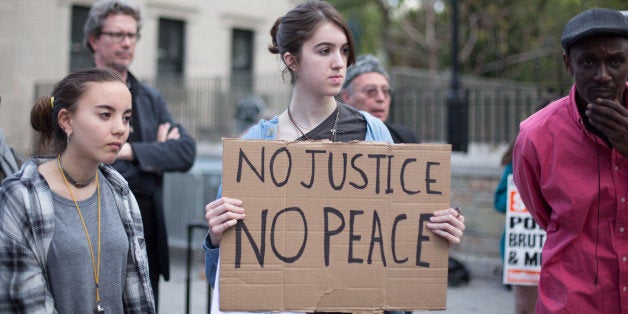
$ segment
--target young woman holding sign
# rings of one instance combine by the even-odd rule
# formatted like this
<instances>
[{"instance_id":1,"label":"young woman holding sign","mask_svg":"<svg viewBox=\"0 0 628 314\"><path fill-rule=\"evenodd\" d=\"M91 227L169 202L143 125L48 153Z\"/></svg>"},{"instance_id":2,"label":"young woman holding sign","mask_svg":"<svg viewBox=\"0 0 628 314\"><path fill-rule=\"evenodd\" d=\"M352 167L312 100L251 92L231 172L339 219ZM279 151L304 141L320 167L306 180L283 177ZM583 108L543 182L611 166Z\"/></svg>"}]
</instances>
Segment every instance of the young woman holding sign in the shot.
<instances>
[{"instance_id":1,"label":"young woman holding sign","mask_svg":"<svg viewBox=\"0 0 628 314\"><path fill-rule=\"evenodd\" d=\"M334 96L340 92L343 84L347 67L354 62L355 57L353 40L348 26L338 11L326 2L314 0L302 3L277 20L271 30L272 42L269 48L271 53L278 54L286 66L284 73L289 71L293 90L291 102L283 113L268 120L262 120L244 135L242 139L289 140L330 140L334 142L364 141L393 142L385 125L378 119L365 112L358 111L335 100ZM222 196L220 192L218 199L208 204L205 208L209 231L204 244L206 251L206 272L208 281L215 288L211 313L218 312L219 278L217 272L219 256L219 244L224 231L236 225L237 221L245 218L245 205L240 200ZM459 210L451 208L436 211L426 227L448 240L451 245L459 243L465 227L464 218Z\"/></svg>"}]
</instances>

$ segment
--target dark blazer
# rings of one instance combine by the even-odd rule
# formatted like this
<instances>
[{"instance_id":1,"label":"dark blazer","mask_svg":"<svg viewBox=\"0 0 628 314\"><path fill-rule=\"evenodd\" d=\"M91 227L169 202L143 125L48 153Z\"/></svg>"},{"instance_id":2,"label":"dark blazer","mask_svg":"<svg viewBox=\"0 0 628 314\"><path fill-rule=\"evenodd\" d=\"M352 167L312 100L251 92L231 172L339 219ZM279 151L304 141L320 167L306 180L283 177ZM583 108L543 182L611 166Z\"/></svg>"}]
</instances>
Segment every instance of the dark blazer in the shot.
<instances>
[{"instance_id":1,"label":"dark blazer","mask_svg":"<svg viewBox=\"0 0 628 314\"><path fill-rule=\"evenodd\" d=\"M402 125L389 123L387 122L385 123L393 139L394 143L420 143L417 135L414 130Z\"/></svg>"},{"instance_id":2,"label":"dark blazer","mask_svg":"<svg viewBox=\"0 0 628 314\"><path fill-rule=\"evenodd\" d=\"M196 157L196 142L182 125L175 124L172 116L167 107L164 99L158 90L140 82L129 72L127 82L131 90L133 105L138 116L141 136L141 141L130 142L135 158L133 162L117 160L112 164L123 176L127 180L132 191L136 195L152 196L155 211L146 214L140 207L143 216L147 214L151 215L156 225L155 241L158 248L159 269L165 280L169 280L169 260L168 241L164 215L163 192L163 172L186 171L191 168ZM170 140L160 143L156 142L159 125L167 122L179 128L180 138L176 140Z\"/></svg>"}]
</instances>

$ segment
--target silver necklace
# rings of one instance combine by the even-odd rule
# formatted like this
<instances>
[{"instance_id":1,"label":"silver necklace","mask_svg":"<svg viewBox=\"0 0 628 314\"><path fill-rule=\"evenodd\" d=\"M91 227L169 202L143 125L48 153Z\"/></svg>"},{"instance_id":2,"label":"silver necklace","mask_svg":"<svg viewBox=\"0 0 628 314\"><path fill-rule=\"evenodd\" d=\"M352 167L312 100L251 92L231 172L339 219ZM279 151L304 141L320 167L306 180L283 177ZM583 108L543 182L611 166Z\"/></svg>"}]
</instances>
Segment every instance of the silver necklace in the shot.
<instances>
[{"instance_id":1,"label":"silver necklace","mask_svg":"<svg viewBox=\"0 0 628 314\"><path fill-rule=\"evenodd\" d=\"M330 131L332 134L332 142L335 142L336 140L336 136L338 131L337 127L339 119L340 109L341 109L339 104L337 103L336 111L336 115L335 119L334 126Z\"/></svg>"}]
</instances>

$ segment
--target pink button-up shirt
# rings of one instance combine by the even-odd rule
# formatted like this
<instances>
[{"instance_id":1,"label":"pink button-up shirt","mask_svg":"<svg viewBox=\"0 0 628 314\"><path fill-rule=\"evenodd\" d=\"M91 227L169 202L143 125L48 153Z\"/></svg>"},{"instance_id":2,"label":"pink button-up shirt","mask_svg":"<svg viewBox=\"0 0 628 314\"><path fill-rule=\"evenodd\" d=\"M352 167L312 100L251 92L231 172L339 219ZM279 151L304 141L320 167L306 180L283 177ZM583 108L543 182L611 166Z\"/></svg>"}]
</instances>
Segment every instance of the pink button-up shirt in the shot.
<instances>
[{"instance_id":1,"label":"pink button-up shirt","mask_svg":"<svg viewBox=\"0 0 628 314\"><path fill-rule=\"evenodd\" d=\"M524 203L540 226L548 232L542 255L542 265L537 306L537 313L628 313L628 202L628 159L606 145L603 140L586 130L576 104L576 90L574 85L569 95L550 104L521 123L520 130L513 153L514 179ZM628 104L628 91L624 95L624 104Z\"/></svg>"}]
</instances>

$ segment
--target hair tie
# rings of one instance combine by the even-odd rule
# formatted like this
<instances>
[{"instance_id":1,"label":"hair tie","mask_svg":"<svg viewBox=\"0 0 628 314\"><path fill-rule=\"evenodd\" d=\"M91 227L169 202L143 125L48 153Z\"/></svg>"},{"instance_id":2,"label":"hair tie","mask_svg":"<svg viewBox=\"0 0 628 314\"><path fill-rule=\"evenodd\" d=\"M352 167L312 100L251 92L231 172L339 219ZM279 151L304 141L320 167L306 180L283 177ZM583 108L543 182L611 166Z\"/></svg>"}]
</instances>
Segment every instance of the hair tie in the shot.
<instances>
[{"instance_id":1,"label":"hair tie","mask_svg":"<svg viewBox=\"0 0 628 314\"><path fill-rule=\"evenodd\" d=\"M50 103L52 108L54 108L54 96L50 97Z\"/></svg>"}]
</instances>

